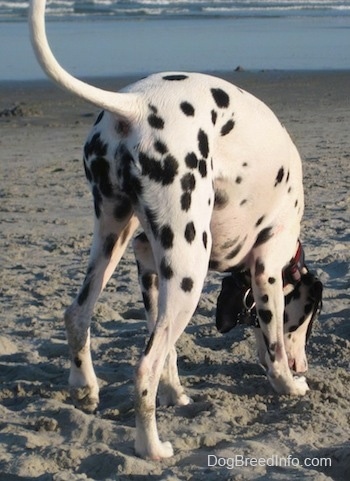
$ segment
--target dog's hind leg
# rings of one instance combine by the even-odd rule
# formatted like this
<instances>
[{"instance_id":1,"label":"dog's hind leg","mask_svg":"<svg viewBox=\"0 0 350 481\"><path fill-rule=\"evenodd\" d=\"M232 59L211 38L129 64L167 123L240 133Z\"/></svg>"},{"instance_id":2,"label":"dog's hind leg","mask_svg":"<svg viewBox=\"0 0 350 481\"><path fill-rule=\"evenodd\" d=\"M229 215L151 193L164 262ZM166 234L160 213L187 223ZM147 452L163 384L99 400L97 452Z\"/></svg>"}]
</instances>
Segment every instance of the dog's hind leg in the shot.
<instances>
[{"instance_id":1,"label":"dog's hind leg","mask_svg":"<svg viewBox=\"0 0 350 481\"><path fill-rule=\"evenodd\" d=\"M155 413L155 405L158 386L166 359L174 347L176 342L190 320L197 305L207 271L211 246L211 239L209 235L209 226L200 226L204 219L210 219L210 216L203 215L196 226L197 230L193 229L191 237L188 233L188 224L183 226L179 225L174 238L174 245L166 250L153 240L152 249L159 276L159 292L157 320L154 328L136 371L135 388L136 435L135 450L140 456L153 459L158 459L171 456L173 452L171 444L167 442L161 442L158 435ZM208 232L208 241L202 244L202 231ZM184 230L187 241L182 238ZM171 358L169 364L175 361Z\"/></svg>"},{"instance_id":2,"label":"dog's hind leg","mask_svg":"<svg viewBox=\"0 0 350 481\"><path fill-rule=\"evenodd\" d=\"M110 210L106 208L95 221L93 241L87 273L81 289L73 303L65 312L65 322L71 362L69 381L71 396L75 405L85 411L91 412L95 410L99 401L99 389L92 363L90 348L90 327L91 317L95 303L116 267L124 252L128 242L138 225L138 221L134 215L130 214L122 220L118 220L114 217L105 214Z\"/></svg>"},{"instance_id":3,"label":"dog's hind leg","mask_svg":"<svg viewBox=\"0 0 350 481\"><path fill-rule=\"evenodd\" d=\"M139 280L141 290L145 308L149 333L152 334L157 319L158 311L159 281L151 246L145 234L142 233L133 240L133 246L138 268ZM160 405L186 405L192 401L185 393L179 378L177 366L177 358L176 347L172 346L165 361L160 381L158 392L158 397Z\"/></svg>"}]
</instances>

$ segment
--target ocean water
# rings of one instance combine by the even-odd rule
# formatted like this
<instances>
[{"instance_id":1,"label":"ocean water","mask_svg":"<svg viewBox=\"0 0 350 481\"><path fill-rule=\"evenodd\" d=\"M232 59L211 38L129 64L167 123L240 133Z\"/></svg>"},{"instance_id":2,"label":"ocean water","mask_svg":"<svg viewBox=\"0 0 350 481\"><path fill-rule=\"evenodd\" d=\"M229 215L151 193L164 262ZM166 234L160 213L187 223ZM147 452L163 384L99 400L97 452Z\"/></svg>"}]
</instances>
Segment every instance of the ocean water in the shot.
<instances>
[{"instance_id":1,"label":"ocean water","mask_svg":"<svg viewBox=\"0 0 350 481\"><path fill-rule=\"evenodd\" d=\"M241 66L248 70L272 69L299 70L350 69L350 0L293 0L215 0L211 1L151 0L128 1L116 0L49 0L47 7L47 29L50 44L60 62L74 75L85 76L143 75L151 72L169 70L229 71ZM31 50L26 20L29 1L13 0L0 0L0 80L28 80L44 78Z\"/></svg>"},{"instance_id":2,"label":"ocean water","mask_svg":"<svg viewBox=\"0 0 350 481\"><path fill-rule=\"evenodd\" d=\"M338 0L215 0L210 1L202 0L160 0L156 1L146 0L130 1L114 0L48 0L47 5L47 15L53 18L69 19L76 18L111 18L116 17L120 19L153 17L172 18L190 17L195 18L202 17L255 16L316 15L345 15L350 14L350 1ZM0 21L12 20L25 18L28 1L14 0L10 1L0 0Z\"/></svg>"}]
</instances>

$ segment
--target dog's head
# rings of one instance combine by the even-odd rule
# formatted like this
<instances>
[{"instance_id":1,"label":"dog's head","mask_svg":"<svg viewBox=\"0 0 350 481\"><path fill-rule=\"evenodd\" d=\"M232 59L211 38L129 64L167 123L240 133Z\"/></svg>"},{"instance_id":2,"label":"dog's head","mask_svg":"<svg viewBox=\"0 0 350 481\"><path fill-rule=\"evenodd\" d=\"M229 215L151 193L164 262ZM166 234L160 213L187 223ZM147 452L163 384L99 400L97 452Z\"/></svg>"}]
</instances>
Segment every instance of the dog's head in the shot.
<instances>
[{"instance_id":1,"label":"dog's head","mask_svg":"<svg viewBox=\"0 0 350 481\"><path fill-rule=\"evenodd\" d=\"M305 348L310 336L313 324L322 305L322 294L323 286L321 282L314 274L310 273L304 265L300 278L297 282L285 286L284 330L285 346L290 368L298 372L305 372L307 368L307 362ZM259 329L259 323L251 291L250 278L248 273L236 273L223 279L222 288L217 301L216 320L216 326L220 333L226 333L239 324L251 325ZM265 346L258 346L259 356L263 362Z\"/></svg>"},{"instance_id":2,"label":"dog's head","mask_svg":"<svg viewBox=\"0 0 350 481\"><path fill-rule=\"evenodd\" d=\"M247 324L251 325L257 319L256 315L256 311L254 307L254 300L251 291L251 282L249 274L246 272L239 272L223 278L221 291L218 297L216 313L216 326L219 332L224 334L228 332L238 324Z\"/></svg>"}]
</instances>

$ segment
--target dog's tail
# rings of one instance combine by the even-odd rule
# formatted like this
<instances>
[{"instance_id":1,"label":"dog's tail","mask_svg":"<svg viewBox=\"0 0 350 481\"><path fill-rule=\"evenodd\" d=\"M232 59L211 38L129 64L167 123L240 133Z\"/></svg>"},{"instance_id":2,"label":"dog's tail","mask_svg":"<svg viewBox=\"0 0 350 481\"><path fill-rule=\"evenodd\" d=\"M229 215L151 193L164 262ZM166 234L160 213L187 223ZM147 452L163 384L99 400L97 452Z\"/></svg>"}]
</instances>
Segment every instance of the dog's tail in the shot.
<instances>
[{"instance_id":1,"label":"dog's tail","mask_svg":"<svg viewBox=\"0 0 350 481\"><path fill-rule=\"evenodd\" d=\"M106 91L90 85L77 79L71 75L59 65L52 52L49 46L46 34L45 23L45 12L46 0L31 0L29 12L29 24L32 42L35 53L38 60L45 73L62 88L87 101L98 107L123 117L129 118L136 116L139 109L138 95L130 93L119 93Z\"/></svg>"}]
</instances>

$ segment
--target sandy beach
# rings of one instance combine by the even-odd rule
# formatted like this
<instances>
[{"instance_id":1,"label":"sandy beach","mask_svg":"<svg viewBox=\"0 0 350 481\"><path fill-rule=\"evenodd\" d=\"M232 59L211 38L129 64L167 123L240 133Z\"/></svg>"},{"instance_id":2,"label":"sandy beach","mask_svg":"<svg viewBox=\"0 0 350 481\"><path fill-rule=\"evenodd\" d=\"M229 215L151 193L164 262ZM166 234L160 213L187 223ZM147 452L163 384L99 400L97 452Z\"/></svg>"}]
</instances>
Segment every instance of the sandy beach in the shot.
<instances>
[{"instance_id":1,"label":"sandy beach","mask_svg":"<svg viewBox=\"0 0 350 481\"><path fill-rule=\"evenodd\" d=\"M311 391L301 398L278 396L273 392L261 367L257 364L253 334L248 328L238 327L225 335L217 333L214 322L216 301L221 284L221 276L209 274L196 314L178 342L179 368L182 381L194 403L184 407L159 408L157 412L160 435L173 442L175 457L156 463L134 457L133 371L147 338L145 318L133 255L130 248L97 304L92 326L94 362L101 389L100 407L96 415L88 415L74 408L68 394L68 353L62 316L81 285L87 264L93 223L92 201L82 168L82 145L97 112L94 108L62 92L47 82L0 83L0 225L0 297L1 301L0 366L0 481L186 480L285 481L289 480L346 481L350 471L350 389L349 256L350 72L310 72L246 71L220 75L264 100L275 112L291 134L303 158L306 205L302 234L308 265L324 282L324 305L308 347L309 370L307 376ZM275 457L295 460L288 466L244 466L212 465L216 459L227 460L236 456L267 459ZM129 83L130 78L95 80L96 85L115 90ZM305 466L311 457L313 465Z\"/></svg>"}]
</instances>

